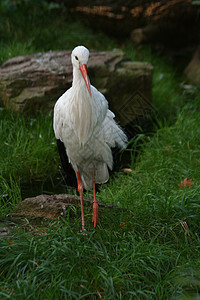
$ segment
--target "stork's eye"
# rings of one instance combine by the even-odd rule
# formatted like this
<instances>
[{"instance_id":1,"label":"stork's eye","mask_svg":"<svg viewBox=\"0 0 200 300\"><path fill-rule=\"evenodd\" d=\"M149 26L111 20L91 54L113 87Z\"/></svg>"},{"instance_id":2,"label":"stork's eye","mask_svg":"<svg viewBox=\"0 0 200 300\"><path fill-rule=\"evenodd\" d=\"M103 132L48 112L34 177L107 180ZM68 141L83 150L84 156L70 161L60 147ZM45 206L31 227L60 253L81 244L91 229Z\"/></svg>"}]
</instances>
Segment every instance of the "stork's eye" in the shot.
<instances>
[{"instance_id":1,"label":"stork's eye","mask_svg":"<svg viewBox=\"0 0 200 300\"><path fill-rule=\"evenodd\" d=\"M79 57L75 56L75 59L78 60L78 58Z\"/></svg>"}]
</instances>

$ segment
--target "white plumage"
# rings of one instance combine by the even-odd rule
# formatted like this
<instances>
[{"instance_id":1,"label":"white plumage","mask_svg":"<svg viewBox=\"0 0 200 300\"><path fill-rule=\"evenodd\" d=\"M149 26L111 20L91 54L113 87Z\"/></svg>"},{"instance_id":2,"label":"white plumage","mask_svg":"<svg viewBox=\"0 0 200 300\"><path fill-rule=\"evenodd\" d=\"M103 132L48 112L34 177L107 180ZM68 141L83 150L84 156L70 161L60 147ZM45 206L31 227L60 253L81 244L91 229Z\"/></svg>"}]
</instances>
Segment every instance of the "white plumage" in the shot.
<instances>
[{"instance_id":1,"label":"white plumage","mask_svg":"<svg viewBox=\"0 0 200 300\"><path fill-rule=\"evenodd\" d=\"M82 46L77 46L72 52L71 56L73 67L73 78L72 87L63 94L58 100L55 105L54 112L54 121L53 125L56 138L63 141L69 161L72 165L76 173L79 172L83 184L86 189L92 189L93 185L93 175L96 183L103 183L107 181L109 177L108 168L112 169L113 163L111 148L116 146L120 148L126 147L127 139L126 135L114 120L114 114L108 108L108 103L104 96L93 86L90 83L87 74L87 67L89 55L88 49Z\"/></svg>"}]
</instances>

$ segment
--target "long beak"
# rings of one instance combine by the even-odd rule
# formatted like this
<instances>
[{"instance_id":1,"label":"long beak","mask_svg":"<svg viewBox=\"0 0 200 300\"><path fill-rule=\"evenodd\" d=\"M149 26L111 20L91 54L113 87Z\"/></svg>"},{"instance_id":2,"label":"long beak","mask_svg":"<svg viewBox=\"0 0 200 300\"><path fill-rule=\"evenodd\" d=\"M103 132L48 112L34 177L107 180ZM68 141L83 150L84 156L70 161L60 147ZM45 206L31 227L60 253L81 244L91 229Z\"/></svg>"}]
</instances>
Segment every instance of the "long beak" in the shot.
<instances>
[{"instance_id":1,"label":"long beak","mask_svg":"<svg viewBox=\"0 0 200 300\"><path fill-rule=\"evenodd\" d=\"M79 67L85 82L89 93L91 97L91 93L90 84L87 72L87 68L86 64L82 64L84 65L80 65Z\"/></svg>"}]
</instances>

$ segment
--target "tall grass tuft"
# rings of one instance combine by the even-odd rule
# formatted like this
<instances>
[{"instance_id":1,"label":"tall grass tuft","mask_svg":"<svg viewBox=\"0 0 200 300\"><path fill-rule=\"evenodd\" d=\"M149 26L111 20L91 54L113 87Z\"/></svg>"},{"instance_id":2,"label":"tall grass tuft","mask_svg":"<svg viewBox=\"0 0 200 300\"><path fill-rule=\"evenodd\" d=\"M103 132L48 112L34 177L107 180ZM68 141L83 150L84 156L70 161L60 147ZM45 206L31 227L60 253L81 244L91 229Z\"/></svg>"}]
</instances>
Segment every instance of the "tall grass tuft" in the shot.
<instances>
[{"instance_id":1,"label":"tall grass tuft","mask_svg":"<svg viewBox=\"0 0 200 300\"><path fill-rule=\"evenodd\" d=\"M0 112L0 129L1 133L0 140L1 145L0 152L0 162L1 166L0 175L7 179L10 175L15 178L27 182L34 178L42 178L47 175L49 171L53 174L57 173L58 158L56 155L56 149L55 140L52 127L52 117L41 114L36 118L26 118L21 114L15 114L2 109Z\"/></svg>"},{"instance_id":2,"label":"tall grass tuft","mask_svg":"<svg viewBox=\"0 0 200 300\"><path fill-rule=\"evenodd\" d=\"M1 175L0 178L0 204L1 210L0 215L3 216L4 216L9 212L22 200L21 195L20 183L15 180L10 176L9 180L4 178Z\"/></svg>"}]
</instances>

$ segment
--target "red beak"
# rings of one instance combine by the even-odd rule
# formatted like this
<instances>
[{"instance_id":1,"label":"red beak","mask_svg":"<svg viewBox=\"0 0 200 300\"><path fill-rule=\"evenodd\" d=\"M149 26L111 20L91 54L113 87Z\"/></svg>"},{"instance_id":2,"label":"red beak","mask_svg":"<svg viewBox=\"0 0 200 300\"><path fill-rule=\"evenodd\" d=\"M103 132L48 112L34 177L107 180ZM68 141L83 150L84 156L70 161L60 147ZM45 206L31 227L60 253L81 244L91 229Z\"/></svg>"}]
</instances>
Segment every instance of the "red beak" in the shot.
<instances>
[{"instance_id":1,"label":"red beak","mask_svg":"<svg viewBox=\"0 0 200 300\"><path fill-rule=\"evenodd\" d=\"M87 68L86 64L82 64L84 65L80 65L79 67L85 82L89 93L91 97L91 95L90 84L87 72Z\"/></svg>"}]
</instances>

